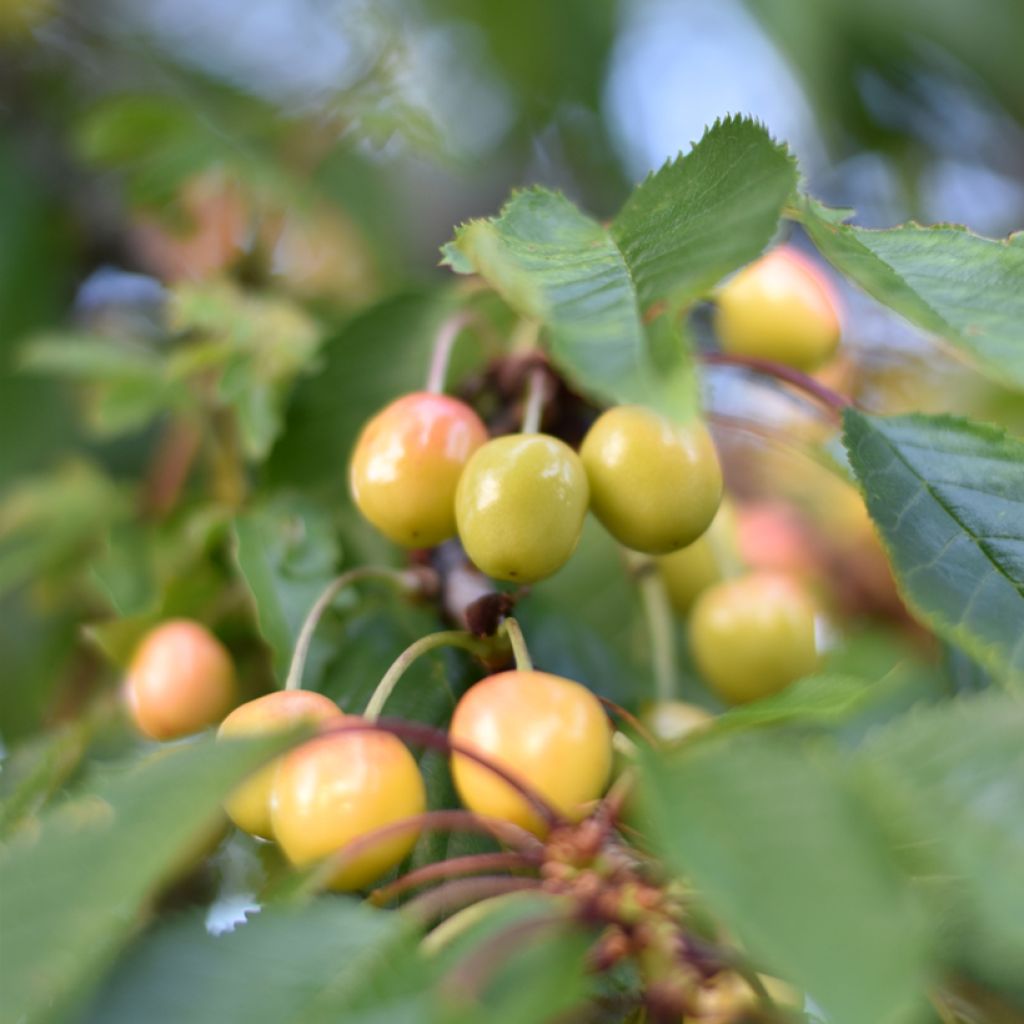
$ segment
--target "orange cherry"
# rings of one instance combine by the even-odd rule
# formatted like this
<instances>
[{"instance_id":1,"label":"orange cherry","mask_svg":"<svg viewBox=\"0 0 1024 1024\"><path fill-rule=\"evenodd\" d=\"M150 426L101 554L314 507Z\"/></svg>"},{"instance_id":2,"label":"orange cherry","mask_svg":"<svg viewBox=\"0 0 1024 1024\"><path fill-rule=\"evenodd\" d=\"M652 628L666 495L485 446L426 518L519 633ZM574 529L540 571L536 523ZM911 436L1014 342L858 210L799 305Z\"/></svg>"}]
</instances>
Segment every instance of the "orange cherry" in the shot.
<instances>
[{"instance_id":1,"label":"orange cherry","mask_svg":"<svg viewBox=\"0 0 1024 1024\"><path fill-rule=\"evenodd\" d=\"M323 694L305 690L280 690L240 705L224 719L218 731L218 738L259 735L288 729L304 722L320 724L343 718L342 713L336 704ZM225 810L236 825L248 833L268 839L273 838L271 819L270 800L278 760L260 769L233 792L225 803Z\"/></svg>"},{"instance_id":2,"label":"orange cherry","mask_svg":"<svg viewBox=\"0 0 1024 1024\"><path fill-rule=\"evenodd\" d=\"M232 661L226 649L206 627L195 621L180 619L167 621L149 631L135 650L127 674L124 691L130 714L141 732L152 739L169 740L196 732L219 721L236 701L237 685Z\"/></svg>"},{"instance_id":3,"label":"orange cherry","mask_svg":"<svg viewBox=\"0 0 1024 1024\"><path fill-rule=\"evenodd\" d=\"M366 519L392 541L408 547L431 547L456 534L455 494L460 475L471 455L488 439L486 427L471 407L454 398L427 392L415 392L393 401L367 423L356 443L349 469L350 488L356 505Z\"/></svg>"}]
</instances>

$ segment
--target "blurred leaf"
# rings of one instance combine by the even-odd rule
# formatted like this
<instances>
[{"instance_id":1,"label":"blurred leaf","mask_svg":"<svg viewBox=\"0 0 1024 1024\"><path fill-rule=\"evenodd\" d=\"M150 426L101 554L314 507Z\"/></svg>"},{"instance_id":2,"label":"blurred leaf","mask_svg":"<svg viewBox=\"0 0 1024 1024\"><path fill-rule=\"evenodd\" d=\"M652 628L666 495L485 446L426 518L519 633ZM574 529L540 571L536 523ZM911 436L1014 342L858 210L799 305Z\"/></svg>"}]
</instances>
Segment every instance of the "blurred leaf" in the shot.
<instances>
[{"instance_id":1,"label":"blurred leaf","mask_svg":"<svg viewBox=\"0 0 1024 1024\"><path fill-rule=\"evenodd\" d=\"M46 816L36 832L23 834L0 852L0 917L4 922L4 955L0 962L0 985L9 1019L37 1022L59 1018L70 1002L88 992L129 935L156 889L179 869L221 818L220 803L225 793L267 757L289 745L291 736L275 737L245 744L214 743L213 738L160 750L140 764L124 768L97 791L73 801Z\"/></svg>"},{"instance_id":2,"label":"blurred leaf","mask_svg":"<svg viewBox=\"0 0 1024 1024\"><path fill-rule=\"evenodd\" d=\"M427 1021L426 1010L418 990L423 968L417 963L416 937L406 920L396 914L373 909L355 899L330 898L297 908L267 907L227 934L210 936L199 913L187 914L159 927L130 949L83 1020L106 1024L135 1024L142 1019L153 1024L179 1024L183 1021L214 1024L243 1019L248 1024L321 1024L341 1020L355 1024L391 1020Z\"/></svg>"},{"instance_id":3,"label":"blurred leaf","mask_svg":"<svg viewBox=\"0 0 1024 1024\"><path fill-rule=\"evenodd\" d=\"M611 234L624 257L643 308L664 299L674 308L691 304L727 274L758 256L774 236L783 207L797 186L797 165L784 146L776 144L762 126L749 118L731 117L716 122L688 154L667 163L635 189L611 225Z\"/></svg>"},{"instance_id":4,"label":"blurred leaf","mask_svg":"<svg viewBox=\"0 0 1024 1024\"><path fill-rule=\"evenodd\" d=\"M164 359L150 347L125 339L108 338L84 333L56 333L48 332L31 337L22 349L21 368L33 372L67 376L86 380L131 379L160 381Z\"/></svg>"},{"instance_id":5,"label":"blurred leaf","mask_svg":"<svg viewBox=\"0 0 1024 1024\"><path fill-rule=\"evenodd\" d=\"M86 752L90 725L86 718L63 724L16 747L4 757L0 774L0 834L5 836L23 819L37 812L75 770Z\"/></svg>"},{"instance_id":6,"label":"blurred leaf","mask_svg":"<svg viewBox=\"0 0 1024 1024\"><path fill-rule=\"evenodd\" d=\"M72 230L71 219L36 165L32 148L6 127L15 121L8 117L0 131L0 436L6 439L17 437L17 443L0 444L0 487L7 487L16 474L36 472L74 439L72 407L64 382L31 377L15 372L19 350L25 334L62 318L72 291L73 265L78 256L77 234Z\"/></svg>"},{"instance_id":7,"label":"blurred leaf","mask_svg":"<svg viewBox=\"0 0 1024 1024\"><path fill-rule=\"evenodd\" d=\"M567 918L564 903L545 894L523 892L474 905L440 926L449 936L436 954L442 979L439 995L442 1024L473 1024L481 1020L506 1024L574 1019L571 1010L578 1009L595 987L593 974L587 969L587 954L595 936ZM489 943L498 943L494 957L480 956ZM509 938L503 946L503 935Z\"/></svg>"},{"instance_id":8,"label":"blurred leaf","mask_svg":"<svg viewBox=\"0 0 1024 1024\"><path fill-rule=\"evenodd\" d=\"M284 682L297 637L307 613L327 584L336 575L339 553L329 516L313 502L294 496L282 496L237 517L233 530L234 557L251 593L260 632L272 652L275 675L280 683Z\"/></svg>"},{"instance_id":9,"label":"blurred leaf","mask_svg":"<svg viewBox=\"0 0 1024 1024\"><path fill-rule=\"evenodd\" d=\"M243 292L226 281L181 285L171 294L170 319L172 328L184 332L196 332L204 337L204 342L181 349L172 360L171 375L188 375L217 367L222 370L218 389L220 398L235 409L243 447L248 458L260 461L266 456L281 429L288 390L297 375L311 369L321 338L316 324L296 305L282 298Z\"/></svg>"},{"instance_id":10,"label":"blurred leaf","mask_svg":"<svg viewBox=\"0 0 1024 1024\"><path fill-rule=\"evenodd\" d=\"M940 904L946 923L942 934L953 947L953 956L974 974L1024 1000L1024 979L1019 968L1024 959L1024 757L1021 752L1021 737L1024 733L1024 704L1002 692L984 694L917 711L873 735L862 753L870 773L884 780L892 810L898 807L919 835L919 847L928 864L929 892Z\"/></svg>"},{"instance_id":11,"label":"blurred leaf","mask_svg":"<svg viewBox=\"0 0 1024 1024\"><path fill-rule=\"evenodd\" d=\"M75 566L98 545L111 525L124 519L129 513L128 501L121 489L94 467L85 462L70 462L48 475L22 480L6 497L0 506L0 593L5 593L44 574Z\"/></svg>"},{"instance_id":12,"label":"blurred leaf","mask_svg":"<svg viewBox=\"0 0 1024 1024\"><path fill-rule=\"evenodd\" d=\"M496 218L471 221L457 229L455 239L444 247L445 263L460 274L480 273L518 313L546 325L552 356L573 383L606 401L631 402L654 406L671 417L684 420L695 412L697 397L692 362L683 342L665 318L647 334L629 267L607 230L581 212L566 197L537 187L515 193Z\"/></svg>"},{"instance_id":13,"label":"blurred leaf","mask_svg":"<svg viewBox=\"0 0 1024 1024\"><path fill-rule=\"evenodd\" d=\"M924 1000L929 949L924 918L879 820L826 746L794 746L791 739L746 735L684 747L676 756L659 760L647 754L643 783L645 823L670 864L688 876L755 958L808 992L835 1024L906 1021Z\"/></svg>"},{"instance_id":14,"label":"blurred leaf","mask_svg":"<svg viewBox=\"0 0 1024 1024\"><path fill-rule=\"evenodd\" d=\"M49 333L32 338L22 351L21 369L31 372L72 378L90 383L86 408L87 425L98 437L113 437L142 428L160 413L188 407L193 399L181 384L168 378L166 360L151 348L129 340L74 333L56 334Z\"/></svg>"},{"instance_id":15,"label":"blurred leaf","mask_svg":"<svg viewBox=\"0 0 1024 1024\"><path fill-rule=\"evenodd\" d=\"M996 428L950 417L903 416L884 419L849 410L845 417L845 442L871 514L879 528L905 598L918 615L945 638L959 645L998 675L1024 682L1024 516L1024 442L1009 437Z\"/></svg>"},{"instance_id":16,"label":"blurred leaf","mask_svg":"<svg viewBox=\"0 0 1024 1024\"><path fill-rule=\"evenodd\" d=\"M883 231L839 224L814 200L804 199L799 208L799 217L818 249L836 268L856 281L864 290L923 329L948 340L979 363L980 368L1000 382L1024 389L1024 288L1024 231L999 242L979 236L962 227L951 225L925 227L911 223Z\"/></svg>"}]
</instances>

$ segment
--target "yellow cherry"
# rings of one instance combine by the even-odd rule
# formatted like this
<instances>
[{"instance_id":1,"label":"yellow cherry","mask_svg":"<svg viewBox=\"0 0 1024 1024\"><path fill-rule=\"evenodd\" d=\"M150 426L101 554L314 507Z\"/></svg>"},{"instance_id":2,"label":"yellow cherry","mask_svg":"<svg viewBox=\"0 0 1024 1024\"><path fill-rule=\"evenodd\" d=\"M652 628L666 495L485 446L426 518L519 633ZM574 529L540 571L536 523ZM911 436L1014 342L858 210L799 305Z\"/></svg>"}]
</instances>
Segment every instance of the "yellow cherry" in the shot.
<instances>
[{"instance_id":1,"label":"yellow cherry","mask_svg":"<svg viewBox=\"0 0 1024 1024\"><path fill-rule=\"evenodd\" d=\"M612 765L612 730L600 702L585 686L556 675L533 670L502 672L472 685L456 707L449 729L451 740L496 762L540 795L557 810L574 821L584 816L590 803L599 798L607 784ZM452 757L453 779L464 806L482 815L505 820L542 835L545 829L538 815L515 789L484 766L456 753Z\"/></svg>"},{"instance_id":2,"label":"yellow cherry","mask_svg":"<svg viewBox=\"0 0 1024 1024\"><path fill-rule=\"evenodd\" d=\"M284 756L278 767L271 794L271 824L274 835L288 859L298 867L313 864L372 831L422 813L426 806L425 788L417 764L403 743L390 733L348 730L344 724L363 720L346 716L334 727ZM412 828L385 839L339 865L330 882L332 889L351 890L365 887L403 860L415 845L419 828Z\"/></svg>"},{"instance_id":3,"label":"yellow cherry","mask_svg":"<svg viewBox=\"0 0 1024 1024\"><path fill-rule=\"evenodd\" d=\"M790 246L779 246L739 272L722 286L717 293L714 317L715 329L722 349L727 353L768 359L803 370L814 369L833 355L839 343L841 330L838 297L825 275L812 261Z\"/></svg>"},{"instance_id":4,"label":"yellow cherry","mask_svg":"<svg viewBox=\"0 0 1024 1024\"><path fill-rule=\"evenodd\" d=\"M305 690L282 690L268 694L239 706L224 719L218 731L218 738L259 735L288 729L302 722L322 723L342 718L342 714L337 705L323 694ZM278 761L274 761L259 770L236 789L225 802L225 810L235 824L248 833L268 839L273 838L271 819L270 798Z\"/></svg>"}]
</instances>

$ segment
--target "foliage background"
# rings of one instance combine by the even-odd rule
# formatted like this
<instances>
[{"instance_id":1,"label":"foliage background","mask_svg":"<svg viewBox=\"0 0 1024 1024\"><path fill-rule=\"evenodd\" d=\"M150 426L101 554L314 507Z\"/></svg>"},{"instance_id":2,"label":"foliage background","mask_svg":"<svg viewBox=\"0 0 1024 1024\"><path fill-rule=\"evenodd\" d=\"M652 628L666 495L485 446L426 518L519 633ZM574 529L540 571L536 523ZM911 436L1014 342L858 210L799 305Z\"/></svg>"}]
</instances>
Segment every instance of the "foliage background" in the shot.
<instances>
[{"instance_id":1,"label":"foliage background","mask_svg":"<svg viewBox=\"0 0 1024 1024\"><path fill-rule=\"evenodd\" d=\"M820 0L575 0L508 4L450 0L372 2L145 0L9 0L0 10L0 606L0 739L10 754L0 778L5 823L62 787L94 783L133 742L101 712L133 641L157 617L182 612L210 618L232 647L252 694L280 679L301 615L325 580L345 566L397 558L354 517L345 489L345 461L358 427L380 404L423 381L431 334L464 287L438 261L454 225L495 212L513 186L549 185L601 220L618 211L634 183L701 137L706 125L728 112L756 115L797 154L810 193L856 211L860 226L954 221L999 238L1024 224L1024 8L1014 0ZM536 661L634 707L650 693L645 635L612 546L591 523L578 556L521 609ZM839 382L875 411L952 411L1024 431L1024 406L1005 380L964 372L958 357L846 284L848 361ZM774 466L785 466L790 498L811 511L825 503L813 453L822 424L769 386L708 373L703 395L741 492L760 497ZM898 608L873 602L828 666L833 679L886 679L840 730L852 748L895 708L940 695L923 665L943 664L941 696L986 686L986 672L957 647L940 648L907 629ZM361 707L384 668L406 643L435 626L432 615L375 592L339 608L314 647L309 680L353 710ZM423 667L395 711L442 721L467 668L458 657ZM190 478L167 497L168 451L199 450ZM910 741L882 737L879 755L899 764ZM697 763L731 801L734 776ZM744 755L780 770L777 751L753 748ZM457 370L471 372L480 358L466 345ZM1007 981L980 950L974 967ZM702 856L717 864L713 828ZM688 672L686 695L707 700ZM206 339L181 358L178 341ZM926 779L922 791L943 793L942 780ZM917 948L909 910L906 948ZM710 880L733 892L737 879Z\"/></svg>"}]
</instances>

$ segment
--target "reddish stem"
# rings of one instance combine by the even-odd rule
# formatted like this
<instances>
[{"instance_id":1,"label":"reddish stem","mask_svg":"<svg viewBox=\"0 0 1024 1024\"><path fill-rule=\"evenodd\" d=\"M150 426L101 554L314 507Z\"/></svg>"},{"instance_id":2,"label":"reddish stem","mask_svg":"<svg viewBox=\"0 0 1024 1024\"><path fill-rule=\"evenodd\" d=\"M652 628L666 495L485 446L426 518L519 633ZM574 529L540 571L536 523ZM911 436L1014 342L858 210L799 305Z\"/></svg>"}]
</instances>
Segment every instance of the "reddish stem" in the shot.
<instances>
[{"instance_id":1,"label":"reddish stem","mask_svg":"<svg viewBox=\"0 0 1024 1024\"><path fill-rule=\"evenodd\" d=\"M457 754L470 760L489 770L519 793L542 819L549 828L567 824L567 820L537 792L513 774L487 757L452 741L446 733L432 727L399 719L380 719L373 723L345 721L329 731L344 731L359 732L382 731L390 733L406 741L448 754Z\"/></svg>"},{"instance_id":2,"label":"reddish stem","mask_svg":"<svg viewBox=\"0 0 1024 1024\"><path fill-rule=\"evenodd\" d=\"M636 716L618 704L606 698L595 695L604 707L614 716L620 718L633 728L646 743L653 748L659 747L658 741Z\"/></svg>"},{"instance_id":3,"label":"reddish stem","mask_svg":"<svg viewBox=\"0 0 1024 1024\"><path fill-rule=\"evenodd\" d=\"M405 911L415 915L424 926L449 913L485 899L513 892L540 889L541 884L538 879L530 877L517 877L505 875L487 875L451 880L417 897L406 905Z\"/></svg>"},{"instance_id":4,"label":"reddish stem","mask_svg":"<svg viewBox=\"0 0 1024 1024\"><path fill-rule=\"evenodd\" d=\"M325 859L318 874L329 877L354 858L382 841L414 831L436 830L453 831L470 831L493 838L515 850L523 856L538 857L543 848L539 840L529 832L511 823L483 817L472 812L460 810L427 811L378 828L351 841Z\"/></svg>"},{"instance_id":5,"label":"reddish stem","mask_svg":"<svg viewBox=\"0 0 1024 1024\"><path fill-rule=\"evenodd\" d=\"M382 905L410 890L431 882L487 873L498 870L534 870L541 862L541 856L510 852L501 852L470 855L432 863L407 873L395 881L374 891L370 898L374 904Z\"/></svg>"},{"instance_id":6,"label":"reddish stem","mask_svg":"<svg viewBox=\"0 0 1024 1024\"><path fill-rule=\"evenodd\" d=\"M851 408L854 404L851 399L836 392L807 374L778 362L757 357L727 354L722 352L704 352L699 356L704 364L732 366L749 369L775 378L803 391L819 401L838 417L847 408Z\"/></svg>"},{"instance_id":7,"label":"reddish stem","mask_svg":"<svg viewBox=\"0 0 1024 1024\"><path fill-rule=\"evenodd\" d=\"M458 1000L476 1000L486 987L498 966L507 961L509 954L522 947L524 940L535 932L566 924L566 918L553 914L547 914L510 924L485 940L456 966L442 984Z\"/></svg>"}]
</instances>

